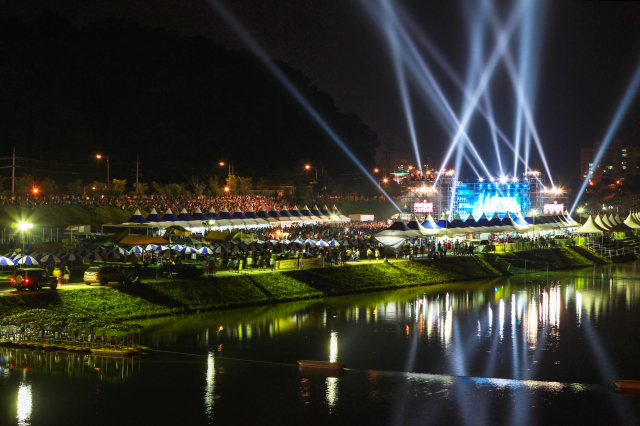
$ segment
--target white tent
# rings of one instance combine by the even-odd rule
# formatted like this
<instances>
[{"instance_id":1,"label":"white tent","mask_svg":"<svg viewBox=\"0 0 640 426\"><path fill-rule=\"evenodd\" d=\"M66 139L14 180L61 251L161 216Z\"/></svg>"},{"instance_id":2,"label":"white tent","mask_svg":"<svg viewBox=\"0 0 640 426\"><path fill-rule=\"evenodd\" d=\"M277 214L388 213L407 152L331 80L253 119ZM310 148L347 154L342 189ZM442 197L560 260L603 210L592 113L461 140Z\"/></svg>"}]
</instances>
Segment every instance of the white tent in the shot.
<instances>
[{"instance_id":1,"label":"white tent","mask_svg":"<svg viewBox=\"0 0 640 426\"><path fill-rule=\"evenodd\" d=\"M589 216L589 217L584 225L578 229L572 232L575 233L596 233L600 234L604 232L605 232L605 230L597 225L594 221L592 216Z\"/></svg>"},{"instance_id":2,"label":"white tent","mask_svg":"<svg viewBox=\"0 0 640 426\"><path fill-rule=\"evenodd\" d=\"M629 227L633 229L640 229L640 224L637 220L636 222L634 215L630 213L623 223Z\"/></svg>"},{"instance_id":3,"label":"white tent","mask_svg":"<svg viewBox=\"0 0 640 426\"><path fill-rule=\"evenodd\" d=\"M396 248L403 244L408 239L416 236L417 232L409 229L403 221L398 218L390 227L375 234L374 238L379 242L385 246Z\"/></svg>"}]
</instances>

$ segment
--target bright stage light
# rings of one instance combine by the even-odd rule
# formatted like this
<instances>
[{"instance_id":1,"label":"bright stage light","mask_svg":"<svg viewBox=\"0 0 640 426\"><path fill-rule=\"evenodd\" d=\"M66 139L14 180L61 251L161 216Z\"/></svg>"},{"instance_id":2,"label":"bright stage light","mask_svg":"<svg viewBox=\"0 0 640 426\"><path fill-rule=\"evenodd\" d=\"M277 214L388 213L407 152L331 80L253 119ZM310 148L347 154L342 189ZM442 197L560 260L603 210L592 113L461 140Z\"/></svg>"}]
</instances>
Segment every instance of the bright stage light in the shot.
<instances>
[{"instance_id":1,"label":"bright stage light","mask_svg":"<svg viewBox=\"0 0 640 426\"><path fill-rule=\"evenodd\" d=\"M480 177L479 180L479 182L484 182L484 178L482 177Z\"/></svg>"},{"instance_id":2,"label":"bright stage light","mask_svg":"<svg viewBox=\"0 0 640 426\"><path fill-rule=\"evenodd\" d=\"M303 95L272 60L262 48L224 5L220 0L208 0L209 4L213 7L218 14L235 32L242 41L270 71L290 93L307 112L323 129L331 138L347 155L357 166L362 172L395 207L400 213L401 210L386 192L378 184L378 183L330 126L324 119L306 99Z\"/></svg>"},{"instance_id":3,"label":"bright stage light","mask_svg":"<svg viewBox=\"0 0 640 426\"><path fill-rule=\"evenodd\" d=\"M500 182L502 183L506 183L508 180L509 179L505 176L503 176L500 178Z\"/></svg>"}]
</instances>

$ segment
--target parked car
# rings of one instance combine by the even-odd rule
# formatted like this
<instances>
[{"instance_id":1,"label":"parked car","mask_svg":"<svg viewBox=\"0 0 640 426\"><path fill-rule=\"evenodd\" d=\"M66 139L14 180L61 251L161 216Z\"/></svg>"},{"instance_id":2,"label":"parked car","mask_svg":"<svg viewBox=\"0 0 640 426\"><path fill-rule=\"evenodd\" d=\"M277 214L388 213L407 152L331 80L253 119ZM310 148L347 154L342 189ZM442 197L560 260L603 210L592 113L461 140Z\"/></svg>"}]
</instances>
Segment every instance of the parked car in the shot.
<instances>
[{"instance_id":1,"label":"parked car","mask_svg":"<svg viewBox=\"0 0 640 426\"><path fill-rule=\"evenodd\" d=\"M179 265L174 265L163 268L162 275L167 278L180 279L196 278L202 276L203 272L201 268L197 268L195 265L189 264L181 264Z\"/></svg>"},{"instance_id":2,"label":"parked car","mask_svg":"<svg viewBox=\"0 0 640 426\"><path fill-rule=\"evenodd\" d=\"M19 291L29 288L33 291L35 291L43 287L49 287L53 290L57 289L58 282L58 278L50 275L45 269L39 268L18 268L10 279L10 283Z\"/></svg>"},{"instance_id":3,"label":"parked car","mask_svg":"<svg viewBox=\"0 0 640 426\"><path fill-rule=\"evenodd\" d=\"M84 282L88 285L92 283L98 283L101 285L105 285L111 282L118 282L122 279L122 275L115 267L109 266L92 266L85 271L83 278Z\"/></svg>"}]
</instances>

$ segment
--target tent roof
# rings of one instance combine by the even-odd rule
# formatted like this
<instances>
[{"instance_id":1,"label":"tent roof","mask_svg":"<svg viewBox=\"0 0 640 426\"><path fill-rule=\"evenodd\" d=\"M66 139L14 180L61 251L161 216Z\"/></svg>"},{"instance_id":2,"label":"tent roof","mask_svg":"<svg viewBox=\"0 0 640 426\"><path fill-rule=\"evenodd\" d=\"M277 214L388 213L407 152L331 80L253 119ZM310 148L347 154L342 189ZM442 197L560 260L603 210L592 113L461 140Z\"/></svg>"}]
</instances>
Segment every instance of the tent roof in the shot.
<instances>
[{"instance_id":1,"label":"tent roof","mask_svg":"<svg viewBox=\"0 0 640 426\"><path fill-rule=\"evenodd\" d=\"M149 222L161 222L162 220L155 209L156 208L152 209L150 213L147 217L146 220Z\"/></svg>"},{"instance_id":2,"label":"tent roof","mask_svg":"<svg viewBox=\"0 0 640 426\"><path fill-rule=\"evenodd\" d=\"M593 217L589 215L589 216L585 224L582 227L572 232L577 233L603 233L604 229L601 228L594 222Z\"/></svg>"},{"instance_id":3,"label":"tent roof","mask_svg":"<svg viewBox=\"0 0 640 426\"><path fill-rule=\"evenodd\" d=\"M171 210L170 208L169 208L162 217L162 221L165 222L173 222L178 221L178 220Z\"/></svg>"},{"instance_id":4,"label":"tent roof","mask_svg":"<svg viewBox=\"0 0 640 426\"><path fill-rule=\"evenodd\" d=\"M198 207L192 216L195 221L207 221L208 219L202 212L200 208Z\"/></svg>"},{"instance_id":5,"label":"tent roof","mask_svg":"<svg viewBox=\"0 0 640 426\"><path fill-rule=\"evenodd\" d=\"M238 219L248 219L248 217L244 214L242 212L240 209L241 208L237 208L235 212L231 215L235 218Z\"/></svg>"},{"instance_id":6,"label":"tent roof","mask_svg":"<svg viewBox=\"0 0 640 426\"><path fill-rule=\"evenodd\" d=\"M226 219L227 220L235 219L235 217L230 213L226 207L219 213L219 217L224 220Z\"/></svg>"},{"instance_id":7,"label":"tent roof","mask_svg":"<svg viewBox=\"0 0 640 426\"><path fill-rule=\"evenodd\" d=\"M179 215L178 214L177 219L180 221L184 221L188 222L191 221L195 221L195 219L187 212L185 208L183 208Z\"/></svg>"},{"instance_id":8,"label":"tent roof","mask_svg":"<svg viewBox=\"0 0 640 426\"><path fill-rule=\"evenodd\" d=\"M125 236L118 244L133 245L137 245L158 244L168 244L169 241L162 237L133 236Z\"/></svg>"},{"instance_id":9,"label":"tent roof","mask_svg":"<svg viewBox=\"0 0 640 426\"><path fill-rule=\"evenodd\" d=\"M149 223L149 221L143 217L139 209L136 209L135 213L126 221L123 223Z\"/></svg>"}]
</instances>

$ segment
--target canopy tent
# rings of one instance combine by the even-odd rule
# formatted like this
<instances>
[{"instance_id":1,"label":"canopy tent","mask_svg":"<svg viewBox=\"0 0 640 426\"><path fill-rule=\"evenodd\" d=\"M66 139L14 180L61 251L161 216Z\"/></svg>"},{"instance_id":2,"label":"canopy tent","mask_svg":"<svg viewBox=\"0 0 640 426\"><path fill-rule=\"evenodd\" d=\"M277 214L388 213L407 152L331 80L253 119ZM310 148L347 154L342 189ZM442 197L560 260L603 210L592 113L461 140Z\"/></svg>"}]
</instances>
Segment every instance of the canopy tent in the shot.
<instances>
[{"instance_id":1,"label":"canopy tent","mask_svg":"<svg viewBox=\"0 0 640 426\"><path fill-rule=\"evenodd\" d=\"M331 222L331 219L322 212L317 206L318 205L314 205L313 209L310 210L311 213L315 216L319 218L324 222Z\"/></svg>"},{"instance_id":2,"label":"canopy tent","mask_svg":"<svg viewBox=\"0 0 640 426\"><path fill-rule=\"evenodd\" d=\"M209 211L205 217L206 217L208 221L216 221L221 220L220 216L218 215L212 207Z\"/></svg>"},{"instance_id":3,"label":"canopy tent","mask_svg":"<svg viewBox=\"0 0 640 426\"><path fill-rule=\"evenodd\" d=\"M286 207L283 207L280 211L279 213L281 217L281 220L284 219L294 223L302 222L302 219L299 218L294 216L290 213Z\"/></svg>"},{"instance_id":4,"label":"canopy tent","mask_svg":"<svg viewBox=\"0 0 640 426\"><path fill-rule=\"evenodd\" d=\"M429 214L426 220L422 224L423 227L430 232L430 235L436 235L439 229L438 225L436 223L432 218L431 214Z\"/></svg>"},{"instance_id":5,"label":"canopy tent","mask_svg":"<svg viewBox=\"0 0 640 426\"><path fill-rule=\"evenodd\" d=\"M416 216L412 214L411 220L407 223L407 227L412 230L413 230L420 234L415 236L421 236L434 235L434 233L430 230L428 230L421 225L417 220Z\"/></svg>"},{"instance_id":6,"label":"canopy tent","mask_svg":"<svg viewBox=\"0 0 640 426\"><path fill-rule=\"evenodd\" d=\"M396 219L392 225L388 228L375 234L374 238L379 242L385 246L396 248L403 244L408 238L412 238L416 233L416 231L409 229L405 223L401 219Z\"/></svg>"},{"instance_id":7,"label":"canopy tent","mask_svg":"<svg viewBox=\"0 0 640 426\"><path fill-rule=\"evenodd\" d=\"M141 213L139 209L136 209L135 213L126 221L122 223L127 224L146 224L150 223L150 221L144 218Z\"/></svg>"},{"instance_id":8,"label":"canopy tent","mask_svg":"<svg viewBox=\"0 0 640 426\"><path fill-rule=\"evenodd\" d=\"M219 227L226 226L241 226L245 223L240 219L235 219L231 213L230 213L226 207L219 213L220 220L216 221L215 225Z\"/></svg>"},{"instance_id":9,"label":"canopy tent","mask_svg":"<svg viewBox=\"0 0 640 426\"><path fill-rule=\"evenodd\" d=\"M517 213L519 214L513 219L514 226L515 226L517 230L521 230L525 231L529 229L529 225L524 219L521 213Z\"/></svg>"},{"instance_id":10,"label":"canopy tent","mask_svg":"<svg viewBox=\"0 0 640 426\"><path fill-rule=\"evenodd\" d=\"M184 207L177 217L178 220L181 226L190 227L202 227L203 225L202 221L198 221L193 218L186 210Z\"/></svg>"},{"instance_id":11,"label":"canopy tent","mask_svg":"<svg viewBox=\"0 0 640 426\"><path fill-rule=\"evenodd\" d=\"M521 232L525 231L528 227L527 225L521 226L523 225L518 225L511 217L509 213L507 212L505 216L502 220L502 221L505 225L514 229Z\"/></svg>"},{"instance_id":12,"label":"canopy tent","mask_svg":"<svg viewBox=\"0 0 640 426\"><path fill-rule=\"evenodd\" d=\"M329 210L327 206L325 205L321 210L320 209L321 213L327 217L332 221L336 220L334 216L333 212Z\"/></svg>"},{"instance_id":13,"label":"canopy tent","mask_svg":"<svg viewBox=\"0 0 640 426\"><path fill-rule=\"evenodd\" d=\"M227 232L211 231L203 238L210 240L219 240L230 241L232 240L235 233L231 232Z\"/></svg>"},{"instance_id":14,"label":"canopy tent","mask_svg":"<svg viewBox=\"0 0 640 426\"><path fill-rule=\"evenodd\" d=\"M336 216L338 216L341 221L345 222L349 222L352 220L348 217L347 217L340 212L334 204L333 209L333 211Z\"/></svg>"},{"instance_id":15,"label":"canopy tent","mask_svg":"<svg viewBox=\"0 0 640 426\"><path fill-rule=\"evenodd\" d=\"M160 226L167 227L174 225L178 220L170 208L169 208L162 217L162 218L159 224Z\"/></svg>"},{"instance_id":16,"label":"canopy tent","mask_svg":"<svg viewBox=\"0 0 640 426\"><path fill-rule=\"evenodd\" d=\"M640 222L636 221L634 215L630 213L623 223L629 227L629 228L636 229L640 229Z\"/></svg>"},{"instance_id":17,"label":"canopy tent","mask_svg":"<svg viewBox=\"0 0 640 426\"><path fill-rule=\"evenodd\" d=\"M127 236L119 242L119 244L128 245L138 245L159 244L167 244L169 241L162 237L157 237L135 236Z\"/></svg>"},{"instance_id":18,"label":"canopy tent","mask_svg":"<svg viewBox=\"0 0 640 426\"><path fill-rule=\"evenodd\" d=\"M295 207L289 211L290 214L297 219L304 223L312 223L317 221L313 220L308 216L303 215L303 214L299 211L297 206L293 206Z\"/></svg>"},{"instance_id":19,"label":"canopy tent","mask_svg":"<svg viewBox=\"0 0 640 426\"><path fill-rule=\"evenodd\" d=\"M269 222L265 219L258 216L251 206L244 214L249 220L253 220L257 226L268 226Z\"/></svg>"},{"instance_id":20,"label":"canopy tent","mask_svg":"<svg viewBox=\"0 0 640 426\"><path fill-rule=\"evenodd\" d=\"M291 223L291 221L289 217L284 217L276 210L275 205L268 213L269 216L280 221L281 225L283 223Z\"/></svg>"},{"instance_id":21,"label":"canopy tent","mask_svg":"<svg viewBox=\"0 0 640 426\"><path fill-rule=\"evenodd\" d=\"M175 225L170 226L166 229L165 234L166 235L172 237L186 236L191 235L191 231L179 225L175 224Z\"/></svg>"},{"instance_id":22,"label":"canopy tent","mask_svg":"<svg viewBox=\"0 0 640 426\"><path fill-rule=\"evenodd\" d=\"M193 219L201 223L208 222L209 219L203 214L199 206L197 208L192 216Z\"/></svg>"},{"instance_id":23,"label":"canopy tent","mask_svg":"<svg viewBox=\"0 0 640 426\"><path fill-rule=\"evenodd\" d=\"M304 209L300 210L300 211L302 215L308 218L313 222L318 223L324 221L319 217L315 216L305 204Z\"/></svg>"},{"instance_id":24,"label":"canopy tent","mask_svg":"<svg viewBox=\"0 0 640 426\"><path fill-rule=\"evenodd\" d=\"M597 226L607 232L613 227L610 224L606 223L605 224L600 216L601 215L596 215L594 221Z\"/></svg>"},{"instance_id":25,"label":"canopy tent","mask_svg":"<svg viewBox=\"0 0 640 426\"><path fill-rule=\"evenodd\" d=\"M597 225L594 221L592 216L589 216L585 224L581 227L573 232L574 233L595 233L600 234L606 231Z\"/></svg>"},{"instance_id":26,"label":"canopy tent","mask_svg":"<svg viewBox=\"0 0 640 426\"><path fill-rule=\"evenodd\" d=\"M466 220L463 221L462 225L462 229L467 233L475 233L482 232L480 227L478 227L477 223L474 218L470 213Z\"/></svg>"},{"instance_id":27,"label":"canopy tent","mask_svg":"<svg viewBox=\"0 0 640 426\"><path fill-rule=\"evenodd\" d=\"M258 212L255 214L261 219L262 219L271 225L279 225L281 221L280 221L278 217L274 217L269 214L265 209L263 205Z\"/></svg>"},{"instance_id":28,"label":"canopy tent","mask_svg":"<svg viewBox=\"0 0 640 426\"><path fill-rule=\"evenodd\" d=\"M162 220L161 217L160 217L155 208L153 209L152 209L150 213L147 217L146 219L149 223L156 224L163 221Z\"/></svg>"}]
</instances>

